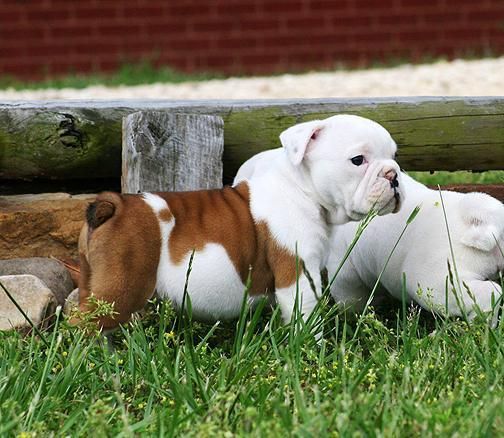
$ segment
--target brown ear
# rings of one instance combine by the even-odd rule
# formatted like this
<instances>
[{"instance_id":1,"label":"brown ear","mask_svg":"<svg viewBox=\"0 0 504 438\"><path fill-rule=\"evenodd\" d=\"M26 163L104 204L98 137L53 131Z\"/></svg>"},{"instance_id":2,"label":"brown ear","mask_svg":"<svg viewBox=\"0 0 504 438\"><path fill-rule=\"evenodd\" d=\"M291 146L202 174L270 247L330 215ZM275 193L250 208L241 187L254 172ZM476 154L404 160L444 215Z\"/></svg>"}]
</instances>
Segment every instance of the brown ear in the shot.
<instances>
[{"instance_id":1,"label":"brown ear","mask_svg":"<svg viewBox=\"0 0 504 438\"><path fill-rule=\"evenodd\" d=\"M90 229L96 229L114 215L115 210L115 206L111 202L98 200L96 202L90 203L86 211L86 218L88 225Z\"/></svg>"}]
</instances>

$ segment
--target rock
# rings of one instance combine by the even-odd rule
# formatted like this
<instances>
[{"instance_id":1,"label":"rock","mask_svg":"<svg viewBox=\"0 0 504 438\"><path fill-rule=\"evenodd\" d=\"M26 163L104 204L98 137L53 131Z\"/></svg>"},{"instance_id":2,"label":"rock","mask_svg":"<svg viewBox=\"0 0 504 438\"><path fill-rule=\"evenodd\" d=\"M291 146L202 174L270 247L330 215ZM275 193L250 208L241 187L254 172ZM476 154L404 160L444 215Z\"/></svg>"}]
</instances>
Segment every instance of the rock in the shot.
<instances>
[{"instance_id":1,"label":"rock","mask_svg":"<svg viewBox=\"0 0 504 438\"><path fill-rule=\"evenodd\" d=\"M0 276L0 282L9 292L14 298L17 303L28 316L35 326L41 327L47 323L48 319L54 312L56 305L56 300L50 289L39 279L32 275L8 275L6 276ZM0 330L6 330L15 329L23 331L29 331L31 327L22 314L11 301L1 286L0 286Z\"/></svg>"},{"instance_id":2,"label":"rock","mask_svg":"<svg viewBox=\"0 0 504 438\"><path fill-rule=\"evenodd\" d=\"M64 314L68 315L74 308L78 307L79 303L79 290L80 289L76 288L69 294L64 305L63 310Z\"/></svg>"},{"instance_id":3,"label":"rock","mask_svg":"<svg viewBox=\"0 0 504 438\"><path fill-rule=\"evenodd\" d=\"M36 258L0 260L0 276L9 275L14 275L29 274L37 277L51 290L55 297L58 304L63 305L68 295L74 287L74 285L70 274L63 264L53 259L37 257Z\"/></svg>"},{"instance_id":4,"label":"rock","mask_svg":"<svg viewBox=\"0 0 504 438\"><path fill-rule=\"evenodd\" d=\"M93 200L96 195L71 195L63 193L54 193L50 194L5 196L0 196L0 259L9 259L23 257L54 256L60 258L77 256L77 245L79 233L83 223L85 210L89 202Z\"/></svg>"}]
</instances>

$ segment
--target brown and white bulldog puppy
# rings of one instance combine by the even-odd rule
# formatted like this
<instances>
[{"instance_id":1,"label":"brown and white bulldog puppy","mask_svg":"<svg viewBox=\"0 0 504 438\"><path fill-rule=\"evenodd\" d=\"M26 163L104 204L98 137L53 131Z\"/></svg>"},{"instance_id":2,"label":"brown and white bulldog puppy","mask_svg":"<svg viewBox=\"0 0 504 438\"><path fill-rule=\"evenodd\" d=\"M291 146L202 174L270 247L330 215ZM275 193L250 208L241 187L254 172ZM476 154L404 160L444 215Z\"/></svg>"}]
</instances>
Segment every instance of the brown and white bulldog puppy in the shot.
<instances>
[{"instance_id":1,"label":"brown and white bulldog puppy","mask_svg":"<svg viewBox=\"0 0 504 438\"><path fill-rule=\"evenodd\" d=\"M371 120L351 115L338 115L326 119L297 124L279 135L283 148L272 153L268 165L259 170L250 168L241 172L247 181L218 190L130 195L103 193L88 207L86 224L82 230L79 246L81 265L79 296L81 310L89 309L89 295L114 304L116 316L100 318L99 325L107 330L129 320L132 313L143 308L156 291L160 298L170 299L177 308L182 305L189 262L192 252L194 257L187 288L194 318L205 320L231 319L239 315L247 278L251 276L251 296L274 293L281 308L284 320L289 321L293 311L298 283L300 310L307 317L315 306L322 284L320 272L325 268L329 253L329 235L332 224L362 219L373 207L384 214L398 211L403 197L398 165L394 160L396 144L384 128ZM313 289L305 270L312 277ZM304 268L297 266L297 256Z\"/></svg>"}]
</instances>

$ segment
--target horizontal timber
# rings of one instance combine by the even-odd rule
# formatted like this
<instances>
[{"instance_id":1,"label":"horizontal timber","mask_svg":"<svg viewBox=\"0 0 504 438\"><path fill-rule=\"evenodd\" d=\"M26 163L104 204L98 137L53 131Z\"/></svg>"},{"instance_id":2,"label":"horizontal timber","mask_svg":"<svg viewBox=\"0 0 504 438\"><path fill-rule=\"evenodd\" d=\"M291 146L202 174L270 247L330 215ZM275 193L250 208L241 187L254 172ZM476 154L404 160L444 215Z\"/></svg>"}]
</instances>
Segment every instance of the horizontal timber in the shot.
<instances>
[{"instance_id":1,"label":"horizontal timber","mask_svg":"<svg viewBox=\"0 0 504 438\"><path fill-rule=\"evenodd\" d=\"M132 100L98 101L4 102L0 104L0 179L34 179L119 178L121 170L121 125L123 117L140 110L164 110L180 113L219 115L224 119L224 181L229 182L242 162L258 152L279 146L278 136L281 131L296 123L343 113L357 114L377 121L388 129L399 146L398 161L405 170L427 171L444 170L468 170L479 171L504 169L504 97L406 97L402 98L279 100L219 101Z\"/></svg>"}]
</instances>

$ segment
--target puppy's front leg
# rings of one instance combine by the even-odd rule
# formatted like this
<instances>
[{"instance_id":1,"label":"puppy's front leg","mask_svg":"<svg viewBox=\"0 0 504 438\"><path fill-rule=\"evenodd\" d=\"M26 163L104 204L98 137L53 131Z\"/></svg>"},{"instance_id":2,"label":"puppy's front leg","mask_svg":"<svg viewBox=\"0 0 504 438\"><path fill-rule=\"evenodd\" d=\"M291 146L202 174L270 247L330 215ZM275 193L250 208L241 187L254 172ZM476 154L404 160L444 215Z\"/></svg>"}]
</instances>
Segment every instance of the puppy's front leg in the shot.
<instances>
[{"instance_id":1,"label":"puppy's front leg","mask_svg":"<svg viewBox=\"0 0 504 438\"><path fill-rule=\"evenodd\" d=\"M322 283L319 269L304 269L300 267L300 274L298 280L292 284L286 287L280 287L276 281L276 297L282 313L282 317L285 323L290 323L296 305L304 321L308 319L315 307L322 291Z\"/></svg>"}]
</instances>

